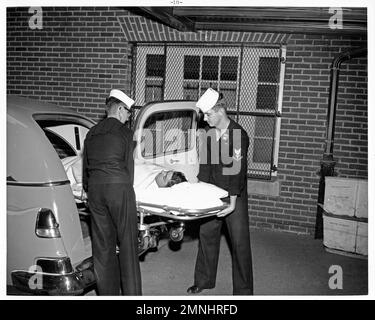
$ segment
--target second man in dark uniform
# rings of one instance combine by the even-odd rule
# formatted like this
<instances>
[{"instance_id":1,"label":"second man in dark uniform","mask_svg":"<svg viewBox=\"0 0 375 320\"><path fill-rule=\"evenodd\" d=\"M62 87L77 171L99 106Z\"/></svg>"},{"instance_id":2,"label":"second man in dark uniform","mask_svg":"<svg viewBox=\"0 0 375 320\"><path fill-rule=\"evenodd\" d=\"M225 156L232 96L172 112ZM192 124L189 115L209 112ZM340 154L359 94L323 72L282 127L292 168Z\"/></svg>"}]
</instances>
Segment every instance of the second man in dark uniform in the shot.
<instances>
[{"instance_id":1,"label":"second man in dark uniform","mask_svg":"<svg viewBox=\"0 0 375 320\"><path fill-rule=\"evenodd\" d=\"M198 178L204 182L211 183L228 191L229 197L229 206L217 214L217 218L212 219L200 225L199 245L194 277L194 285L188 288L188 293L196 294L205 289L215 288L220 245L222 223L225 222L229 233L232 251L232 269L233 295L253 295L253 284L252 261L250 242L248 208L247 181L247 152L249 144L249 139L247 133L242 127L227 116L224 100L218 101L219 93L210 88L202 96L196 104L204 114L204 118L208 125L202 133L206 138L200 156L201 163Z\"/></svg>"}]
</instances>

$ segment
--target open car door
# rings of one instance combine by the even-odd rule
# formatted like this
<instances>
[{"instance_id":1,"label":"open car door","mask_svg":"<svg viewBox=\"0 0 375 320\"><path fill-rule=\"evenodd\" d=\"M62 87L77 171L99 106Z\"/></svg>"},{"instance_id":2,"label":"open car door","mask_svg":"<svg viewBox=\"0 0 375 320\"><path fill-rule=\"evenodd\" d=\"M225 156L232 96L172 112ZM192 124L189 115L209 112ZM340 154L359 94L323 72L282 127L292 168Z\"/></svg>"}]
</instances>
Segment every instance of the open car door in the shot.
<instances>
[{"instance_id":1,"label":"open car door","mask_svg":"<svg viewBox=\"0 0 375 320\"><path fill-rule=\"evenodd\" d=\"M197 118L199 110L193 101L165 101L150 103L143 108L138 115L135 125L135 137L137 144L135 151L135 161L157 164L169 170L180 171L184 173L188 181L192 182L196 181L199 170L199 164L197 150L197 141L196 137L197 131Z\"/></svg>"}]
</instances>

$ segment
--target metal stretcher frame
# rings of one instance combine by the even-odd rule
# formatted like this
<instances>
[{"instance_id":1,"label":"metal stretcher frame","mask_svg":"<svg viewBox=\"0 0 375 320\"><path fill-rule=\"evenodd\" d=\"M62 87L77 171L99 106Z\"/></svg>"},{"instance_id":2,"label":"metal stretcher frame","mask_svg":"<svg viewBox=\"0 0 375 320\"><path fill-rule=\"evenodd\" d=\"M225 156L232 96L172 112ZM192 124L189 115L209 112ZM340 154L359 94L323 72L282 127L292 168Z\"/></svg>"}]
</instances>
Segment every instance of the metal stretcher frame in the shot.
<instances>
[{"instance_id":1,"label":"metal stretcher frame","mask_svg":"<svg viewBox=\"0 0 375 320\"><path fill-rule=\"evenodd\" d=\"M229 205L225 204L218 206L205 209L185 209L178 207L148 203L137 201L137 211L139 219L138 228L139 233L138 238L138 248L140 256L150 248L158 247L158 233L155 234L156 228L165 225L170 225L172 226L169 232L171 241L179 241L183 239L186 221L191 221L213 216L214 216ZM162 218L161 221L146 223L144 218L154 216ZM154 209L162 210L161 212Z\"/></svg>"},{"instance_id":2,"label":"metal stretcher frame","mask_svg":"<svg viewBox=\"0 0 375 320\"><path fill-rule=\"evenodd\" d=\"M137 202L137 208L139 212L143 215L154 215L175 220L182 221L189 221L196 220L216 215L218 212L226 208L229 205L225 204L221 206L203 209L186 209L182 208L163 205L152 204L143 202ZM164 212L154 211L148 208L162 209ZM176 213L172 212L178 212Z\"/></svg>"}]
</instances>

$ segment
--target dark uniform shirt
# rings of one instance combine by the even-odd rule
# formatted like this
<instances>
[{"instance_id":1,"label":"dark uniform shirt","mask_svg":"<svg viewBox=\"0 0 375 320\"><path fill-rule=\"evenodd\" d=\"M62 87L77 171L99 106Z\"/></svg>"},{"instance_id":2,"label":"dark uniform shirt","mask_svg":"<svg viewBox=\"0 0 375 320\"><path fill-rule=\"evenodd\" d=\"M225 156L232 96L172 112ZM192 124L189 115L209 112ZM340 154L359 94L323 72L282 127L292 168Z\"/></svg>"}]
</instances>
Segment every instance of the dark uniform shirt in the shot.
<instances>
[{"instance_id":1,"label":"dark uniform shirt","mask_svg":"<svg viewBox=\"0 0 375 320\"><path fill-rule=\"evenodd\" d=\"M211 183L228 191L229 195L240 195L244 192L247 192L247 152L249 145L249 139L245 130L230 118L230 122L226 132L216 141L215 134L207 134L207 148L203 147L204 154L200 156L201 160L198 179L204 182ZM206 127L205 132L215 133L215 128Z\"/></svg>"},{"instance_id":2,"label":"dark uniform shirt","mask_svg":"<svg viewBox=\"0 0 375 320\"><path fill-rule=\"evenodd\" d=\"M118 120L110 117L103 120L89 130L85 139L83 167L83 187L87 192L89 184L120 183L124 183L133 185L134 175L134 165L133 152L135 144L133 140L133 132Z\"/></svg>"}]
</instances>

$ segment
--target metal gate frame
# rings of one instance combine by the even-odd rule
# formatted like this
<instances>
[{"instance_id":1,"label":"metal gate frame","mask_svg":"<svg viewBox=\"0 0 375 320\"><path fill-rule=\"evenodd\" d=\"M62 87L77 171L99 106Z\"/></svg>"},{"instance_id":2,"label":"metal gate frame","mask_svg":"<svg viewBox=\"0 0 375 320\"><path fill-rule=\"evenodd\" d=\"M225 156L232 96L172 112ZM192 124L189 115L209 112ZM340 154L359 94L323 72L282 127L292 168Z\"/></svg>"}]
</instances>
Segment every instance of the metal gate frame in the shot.
<instances>
[{"instance_id":1,"label":"metal gate frame","mask_svg":"<svg viewBox=\"0 0 375 320\"><path fill-rule=\"evenodd\" d=\"M235 47L240 48L240 61L238 84L242 84L242 74L244 61L243 56L244 48L246 47L268 49L279 49L279 62L278 66L279 70L279 79L277 87L277 91L275 97L275 109L273 112L251 111L240 111L241 95L241 86L239 85L235 111L231 110L226 111L237 123L241 117L259 117L272 118L274 119L272 131L272 146L270 168L264 171L260 174L249 173L249 171L252 169L248 167L248 173L248 177L257 179L270 180L277 171L277 157L279 146L279 141L280 135L276 133L280 132L282 102L285 70L286 52L286 45L272 45L236 43L225 42L221 43L189 42L131 42L132 46L131 53L132 57L131 70L131 88L132 96L135 97L136 91L136 78L137 72L136 68L137 58L137 49L139 46L150 47L154 46L163 47L165 62L166 64L167 56L167 46L184 46L205 48L220 47ZM162 82L162 100L164 99L165 89L165 73ZM134 106L137 112L143 106ZM262 171L257 169L256 171L260 172Z\"/></svg>"}]
</instances>

